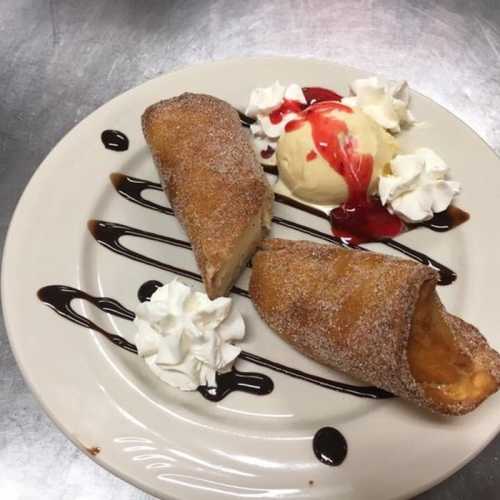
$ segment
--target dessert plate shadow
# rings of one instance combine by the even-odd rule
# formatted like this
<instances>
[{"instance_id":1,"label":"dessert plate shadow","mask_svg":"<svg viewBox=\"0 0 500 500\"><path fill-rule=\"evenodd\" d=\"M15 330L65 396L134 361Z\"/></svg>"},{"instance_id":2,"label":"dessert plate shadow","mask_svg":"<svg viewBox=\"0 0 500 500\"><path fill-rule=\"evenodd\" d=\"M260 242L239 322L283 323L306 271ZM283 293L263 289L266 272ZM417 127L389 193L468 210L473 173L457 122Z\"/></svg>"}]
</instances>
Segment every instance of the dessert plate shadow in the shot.
<instances>
[{"instance_id":1,"label":"dessert plate shadow","mask_svg":"<svg viewBox=\"0 0 500 500\"><path fill-rule=\"evenodd\" d=\"M6 241L2 273L3 310L11 345L24 377L50 417L75 444L105 468L157 497L169 499L278 498L303 499L408 498L444 479L477 454L499 431L500 396L493 396L471 414L457 418L434 417L395 398L376 397L360 383L301 356L265 327L246 295L250 270L245 270L233 294L234 304L244 316L248 331L242 347L247 354L236 362L237 371L255 373L253 390L233 390L220 399L176 391L157 381L134 352L132 317L145 283L153 281L167 282L177 274L186 283L202 289L189 244L157 185L158 179L141 131L140 117L147 105L186 91L208 93L224 99L243 110L252 88L276 81L326 87L345 95L350 81L367 75L357 70L325 61L285 58L258 58L225 61L191 67L154 79L110 101L81 122L63 138L35 172L16 209ZM500 175L500 159L469 127L431 100L413 91L411 108L418 120L429 125L412 127L399 138L403 148L430 147L446 160L464 191L456 203L472 215L467 223L443 235L421 228L398 237L398 241L432 257L457 273L457 280L438 290L449 311L476 325L496 350L500 349L496 293L500 275L500 265L495 255L500 239L490 201L496 199ZM272 236L319 241L330 232L327 221L276 202ZM313 445L318 431L326 427L335 428L347 442L347 453L339 465L329 466L317 459ZM395 250L374 244L368 248L394 254ZM142 185L139 197L133 186Z\"/></svg>"}]
</instances>

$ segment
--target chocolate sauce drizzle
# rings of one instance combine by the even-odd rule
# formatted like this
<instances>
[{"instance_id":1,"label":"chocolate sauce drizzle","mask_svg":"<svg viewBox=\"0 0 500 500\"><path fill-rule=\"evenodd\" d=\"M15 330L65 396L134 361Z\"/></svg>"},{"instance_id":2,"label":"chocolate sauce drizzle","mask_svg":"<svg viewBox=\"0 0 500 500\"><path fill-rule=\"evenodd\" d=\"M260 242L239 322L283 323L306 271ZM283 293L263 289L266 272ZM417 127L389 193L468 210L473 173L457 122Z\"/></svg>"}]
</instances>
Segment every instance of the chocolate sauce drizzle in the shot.
<instances>
[{"instance_id":1,"label":"chocolate sauce drizzle","mask_svg":"<svg viewBox=\"0 0 500 500\"><path fill-rule=\"evenodd\" d=\"M416 226L423 226L437 232L446 232L464 223L469 220L470 216L467 212L457 207L450 205L446 210L435 214L432 219L413 225Z\"/></svg>"},{"instance_id":2,"label":"chocolate sauce drizzle","mask_svg":"<svg viewBox=\"0 0 500 500\"><path fill-rule=\"evenodd\" d=\"M171 208L160 205L146 199L142 195L143 191L148 189L162 191L161 184L114 172L111 176L111 180L118 193L126 199L143 207L169 215L174 216L174 212ZM448 285L455 281L457 277L456 273L446 266L428 256L392 239L388 239L380 242L422 264L429 266L439 272L439 285ZM309 235L330 243L346 248L368 251L365 247L351 244L341 238L274 215L272 221L277 224ZM283 195L275 193L275 201L329 221L329 216L325 212ZM154 236L154 240L172 244L168 240L180 241L153 233L147 233L137 229L132 230ZM149 263L157 267L167 265L141 255L141 262ZM199 275L180 270L195 276L186 276L201 281ZM235 290L240 290L239 295L248 296L247 292L235 287ZM467 214L459 209L456 210L463 214ZM110 249L114 250L108 245Z\"/></svg>"},{"instance_id":3,"label":"chocolate sauce drizzle","mask_svg":"<svg viewBox=\"0 0 500 500\"><path fill-rule=\"evenodd\" d=\"M137 354L137 349L135 345L129 342L122 337L108 332L96 324L75 311L71 306L71 302L76 299L84 299L102 311L127 320L131 321L135 318L135 314L115 300L107 297L95 297L75 288L62 285L52 285L41 288L38 292L39 299L61 316L74 323L92 329L101 334L114 344L132 353ZM220 401L232 392L237 391L260 395L266 395L272 392L274 386L272 380L264 374L240 372L233 370L224 374L217 374L217 387L201 387L197 390L205 399L215 402Z\"/></svg>"},{"instance_id":4,"label":"chocolate sauce drizzle","mask_svg":"<svg viewBox=\"0 0 500 500\"><path fill-rule=\"evenodd\" d=\"M160 183L150 181L118 173L112 173L110 176L111 181L117 192L122 196L128 200L145 208L151 209L165 214L174 216L174 211L170 208L153 202L146 199L142 196L143 191L148 190L163 191Z\"/></svg>"},{"instance_id":5,"label":"chocolate sauce drizzle","mask_svg":"<svg viewBox=\"0 0 500 500\"><path fill-rule=\"evenodd\" d=\"M106 149L120 152L128 150L129 144L129 139L124 133L117 130L111 130L109 129L102 132L101 136L101 140Z\"/></svg>"},{"instance_id":6,"label":"chocolate sauce drizzle","mask_svg":"<svg viewBox=\"0 0 500 500\"><path fill-rule=\"evenodd\" d=\"M469 220L470 216L467 212L457 207L450 205L445 211L434 214L432 219L418 223L408 225L409 229L424 227L436 232L446 232L460 225ZM275 201L281 203L326 220L330 223L330 216L324 211L310 206L299 201L281 194L275 192ZM383 239L383 242L388 241Z\"/></svg>"},{"instance_id":7,"label":"chocolate sauce drizzle","mask_svg":"<svg viewBox=\"0 0 500 500\"><path fill-rule=\"evenodd\" d=\"M163 243L186 249L191 249L190 243L185 241L146 231L121 224L97 220L89 220L88 227L90 232L98 243L118 254L131 259L160 269L165 270L202 283L202 277L197 273L168 264L146 256L125 247L120 241L121 236L132 236ZM249 298L248 291L235 286L232 290L236 294Z\"/></svg>"},{"instance_id":8,"label":"chocolate sauce drizzle","mask_svg":"<svg viewBox=\"0 0 500 500\"><path fill-rule=\"evenodd\" d=\"M335 381L309 374L299 370L269 360L254 354L242 350L239 356L240 358L260 366L268 368L272 370L322 387L330 390L363 398L378 399L387 399L395 397L393 394L381 389L371 386L359 386Z\"/></svg>"},{"instance_id":9,"label":"chocolate sauce drizzle","mask_svg":"<svg viewBox=\"0 0 500 500\"><path fill-rule=\"evenodd\" d=\"M95 297L75 288L62 285L52 285L41 288L38 292L39 299L54 310L59 315L74 323L99 332L114 344L130 352L137 354L137 347L119 336L108 332L74 310L71 306L71 302L75 299L82 299L87 301L104 312L131 321L135 318L135 314L114 299L106 297ZM264 358L243 350L239 356L243 360L304 381L315 384L328 389L358 397L377 399L386 399L394 396L390 393L374 387L365 387L342 383L315 376ZM231 392L236 390L260 395L269 394L273 389L273 381L267 376L262 374L233 371L226 374L218 374L217 383L217 388L201 388L200 392L207 399L218 402ZM142 301L148 301L158 286L163 286L160 282L151 280L145 283L140 287L138 294Z\"/></svg>"},{"instance_id":10,"label":"chocolate sauce drizzle","mask_svg":"<svg viewBox=\"0 0 500 500\"><path fill-rule=\"evenodd\" d=\"M162 191L161 184L117 173L113 173L110 177L113 184L118 193L126 199L143 207L169 215L174 216L174 212L171 208L157 204L144 198L142 194L144 190L150 189ZM316 230L283 218L274 216L272 220L274 223L311 235L328 242L348 247L349 245L345 243L339 238Z\"/></svg>"},{"instance_id":11,"label":"chocolate sauce drizzle","mask_svg":"<svg viewBox=\"0 0 500 500\"><path fill-rule=\"evenodd\" d=\"M95 306L102 311L127 320L133 320L135 316L133 312L127 309L114 299L106 297L95 297L75 288L62 285L52 285L41 288L38 292L38 298L44 303L54 310L58 314L72 322L84 327L92 329L102 334L110 341L114 344L130 352L137 354L137 350L136 346L127 341L122 337L108 332L103 329L87 318L76 312L71 306L71 302L75 299L82 299L87 301Z\"/></svg>"},{"instance_id":12,"label":"chocolate sauce drizzle","mask_svg":"<svg viewBox=\"0 0 500 500\"><path fill-rule=\"evenodd\" d=\"M382 243L404 254L412 259L436 270L439 274L438 285L449 285L457 279L457 274L449 268L440 263L428 256L401 243L391 239L386 239Z\"/></svg>"},{"instance_id":13,"label":"chocolate sauce drizzle","mask_svg":"<svg viewBox=\"0 0 500 500\"><path fill-rule=\"evenodd\" d=\"M277 166L261 164L262 167L265 173L269 173L268 174L277 176L278 175L278 171Z\"/></svg>"},{"instance_id":14,"label":"chocolate sauce drizzle","mask_svg":"<svg viewBox=\"0 0 500 500\"><path fill-rule=\"evenodd\" d=\"M338 466L345 460L348 450L346 439L340 431L331 427L324 427L317 431L313 439L313 450L317 458L323 463L332 466Z\"/></svg>"},{"instance_id":15,"label":"chocolate sauce drizzle","mask_svg":"<svg viewBox=\"0 0 500 500\"><path fill-rule=\"evenodd\" d=\"M248 393L256 395L266 395L271 393L274 388L274 384L271 378L263 374L248 372L241 372L233 368L229 373L217 374L216 378L217 382L217 387L200 386L198 390L206 400L217 402L223 399L232 392L236 391Z\"/></svg>"},{"instance_id":16,"label":"chocolate sauce drizzle","mask_svg":"<svg viewBox=\"0 0 500 500\"><path fill-rule=\"evenodd\" d=\"M242 112L238 110L237 110L240 120L241 125L244 127L248 128L251 126L250 125L254 124L256 120L255 119L248 116Z\"/></svg>"},{"instance_id":17,"label":"chocolate sauce drizzle","mask_svg":"<svg viewBox=\"0 0 500 500\"><path fill-rule=\"evenodd\" d=\"M457 274L446 266L440 263L423 253L413 249L393 239L385 239L379 242L393 249L422 264L430 267L436 270L439 274L438 284L443 285L448 285L454 282L457 278ZM283 195L275 193L275 201L297 209L326 220L330 221L329 215L323 211ZM359 245L354 245L341 238L321 232L302 226L300 231L322 239L346 248L368 251L368 249ZM457 208L456 210L468 217L468 214ZM427 226L432 229L436 227L433 223ZM282 219L282 225L288 225L283 223Z\"/></svg>"}]
</instances>

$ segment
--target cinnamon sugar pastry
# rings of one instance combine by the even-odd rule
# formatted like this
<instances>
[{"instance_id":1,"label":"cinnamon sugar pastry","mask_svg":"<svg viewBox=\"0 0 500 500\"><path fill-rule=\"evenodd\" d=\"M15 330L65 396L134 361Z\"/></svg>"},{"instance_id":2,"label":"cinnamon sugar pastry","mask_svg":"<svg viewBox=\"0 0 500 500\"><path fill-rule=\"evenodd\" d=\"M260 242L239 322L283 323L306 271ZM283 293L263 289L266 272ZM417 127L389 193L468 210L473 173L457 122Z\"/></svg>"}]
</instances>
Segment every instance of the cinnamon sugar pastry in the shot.
<instances>
[{"instance_id":1,"label":"cinnamon sugar pastry","mask_svg":"<svg viewBox=\"0 0 500 500\"><path fill-rule=\"evenodd\" d=\"M257 160L236 112L228 103L208 95L185 93L179 96L158 103L147 108L142 118L144 136L150 148L163 186L177 217L186 230L209 297L214 298L228 293L243 268L270 227L273 193Z\"/></svg>"},{"instance_id":2,"label":"cinnamon sugar pastry","mask_svg":"<svg viewBox=\"0 0 500 500\"><path fill-rule=\"evenodd\" d=\"M375 253L341 249L330 245L274 239L263 242L253 261L250 289L251 298L263 319L285 340L306 355L321 363L343 371L369 384L377 386L438 413L457 415L469 412L498 389L500 382L500 355L491 348L476 328L446 311L436 292L437 274L434 270L414 262Z\"/></svg>"}]
</instances>

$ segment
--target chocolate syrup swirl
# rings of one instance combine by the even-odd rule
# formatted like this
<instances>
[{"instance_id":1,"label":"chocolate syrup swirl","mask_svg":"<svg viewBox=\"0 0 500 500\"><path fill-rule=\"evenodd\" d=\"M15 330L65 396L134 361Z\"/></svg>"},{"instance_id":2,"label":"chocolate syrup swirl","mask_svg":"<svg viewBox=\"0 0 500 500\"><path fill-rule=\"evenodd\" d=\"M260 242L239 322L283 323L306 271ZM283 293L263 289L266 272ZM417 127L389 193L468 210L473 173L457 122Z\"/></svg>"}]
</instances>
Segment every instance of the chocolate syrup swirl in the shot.
<instances>
[{"instance_id":1,"label":"chocolate syrup swirl","mask_svg":"<svg viewBox=\"0 0 500 500\"><path fill-rule=\"evenodd\" d=\"M197 273L168 264L146 256L125 247L120 241L121 236L132 236L163 243L186 249L191 249L190 243L180 240L155 233L145 231L122 224L96 220L92 220L88 222L88 227L90 232L98 243L118 254L136 261L200 282L202 282L202 277ZM235 286L231 291L247 298L249 297L248 291Z\"/></svg>"},{"instance_id":2,"label":"chocolate syrup swirl","mask_svg":"<svg viewBox=\"0 0 500 500\"><path fill-rule=\"evenodd\" d=\"M147 189L152 189L160 192L162 189L159 183L117 173L112 173L111 181L119 194L128 200L143 207L170 215L175 215L172 209L147 200L142 196L142 192ZM457 279L456 273L446 266L426 255L396 241L388 239L381 242L389 247L424 265L431 267L439 272L439 285L449 285ZM276 224L286 227L342 247L360 250L368 250L362 246L349 244L341 238L283 218L274 216L272 220ZM276 201L329 221L328 215L323 211L277 193L275 195ZM449 228L454 220L463 220L464 215L468 217L467 213L455 207L451 213L455 216L445 216L444 213L436 214L435 218L427 222L436 228L439 222L443 227L447 222ZM151 233L147 233L135 228L134 231L153 236L159 241L185 248L190 248L187 243ZM143 259L153 260L143 256ZM196 280L201 281L196 274ZM156 238L165 238L160 241Z\"/></svg>"},{"instance_id":3,"label":"chocolate syrup swirl","mask_svg":"<svg viewBox=\"0 0 500 500\"><path fill-rule=\"evenodd\" d=\"M430 220L407 225L409 229L424 227L436 232L446 232L466 222L471 217L468 213L457 207L450 205L445 211L435 214ZM330 222L330 217L325 211L315 208L279 193L275 193L275 201L297 209L326 220ZM266 169L266 173L272 173L272 169ZM381 242L385 243L386 239Z\"/></svg>"},{"instance_id":4,"label":"chocolate syrup swirl","mask_svg":"<svg viewBox=\"0 0 500 500\"><path fill-rule=\"evenodd\" d=\"M324 427L317 431L313 439L313 450L317 458L323 463L330 466L338 466L345 460L348 450L346 439L340 431L331 427Z\"/></svg>"},{"instance_id":5,"label":"chocolate syrup swirl","mask_svg":"<svg viewBox=\"0 0 500 500\"><path fill-rule=\"evenodd\" d=\"M104 130L101 135L101 140L106 149L120 152L128 150L129 144L129 139L124 133L117 130Z\"/></svg>"},{"instance_id":6,"label":"chocolate syrup swirl","mask_svg":"<svg viewBox=\"0 0 500 500\"><path fill-rule=\"evenodd\" d=\"M217 382L217 387L200 386L198 390L206 400L217 402L223 399L232 392L236 391L259 395L266 395L271 393L274 388L274 384L271 378L263 374L247 372L241 372L233 368L230 372L222 374L217 374L216 378Z\"/></svg>"},{"instance_id":7,"label":"chocolate syrup swirl","mask_svg":"<svg viewBox=\"0 0 500 500\"><path fill-rule=\"evenodd\" d=\"M378 399L386 399L394 397L393 394L381 389L371 386L359 386L331 380L321 377L309 374L301 371L264 358L246 351L242 351L239 356L240 358L260 366L268 368L272 370L322 387L330 390L363 398Z\"/></svg>"},{"instance_id":8,"label":"chocolate syrup swirl","mask_svg":"<svg viewBox=\"0 0 500 500\"><path fill-rule=\"evenodd\" d=\"M71 302L76 299L84 299L102 311L124 319L132 321L136 315L113 298L105 297L95 297L75 288L62 285L52 285L41 288L38 292L39 299L54 310L59 315L74 323L97 331L117 346L136 354L137 350L136 346L127 341L123 337L110 333L75 311L71 306ZM309 374L267 359L246 351L242 351L239 356L243 360L304 381L338 392L364 398L383 399L394 397L391 393L374 387L357 386L335 381ZM202 387L198 390L205 398L214 401L219 401L233 391L237 390L260 395L269 394L273 389L273 381L264 374L240 372L234 370L225 374L218 374L217 383L217 388ZM149 300L154 291L163 284L157 281L148 281L141 286L138 293L141 301Z\"/></svg>"},{"instance_id":9,"label":"chocolate syrup swirl","mask_svg":"<svg viewBox=\"0 0 500 500\"><path fill-rule=\"evenodd\" d=\"M114 172L111 176L112 183L119 194L128 200L141 206L173 216L174 212L172 209L147 200L142 196L143 190L150 189L161 191L161 184ZM387 239L380 242L402 253L408 257L422 264L429 266L439 272L439 285L448 285L455 281L457 277L456 273L447 267L428 256L391 239ZM351 244L345 240L331 234L325 233L281 217L274 216L271 221L280 225L346 248L368 251L365 247ZM329 216L323 211L283 195L275 192L275 201L323 219L330 221ZM457 208L454 220L462 220L464 213L468 218L468 214ZM235 292L246 297L245 293ZM154 236L169 239L159 235ZM153 260L143 256L143 259Z\"/></svg>"},{"instance_id":10,"label":"chocolate syrup swirl","mask_svg":"<svg viewBox=\"0 0 500 500\"><path fill-rule=\"evenodd\" d=\"M401 243L391 239L385 239L379 242L393 249L422 264L430 267L438 271L439 275L438 285L448 285L454 282L457 278L457 274L449 268L423 253L413 249ZM368 251L368 249L359 245L354 245L349 243L341 238L314 230L305 226L300 227L294 227L287 220L281 219L280 224L292 228L338 245L347 248ZM328 213L283 195L275 193L275 201L297 209L329 221ZM458 213L468 215L458 208L454 207ZM432 228L437 227L431 224L428 227Z\"/></svg>"},{"instance_id":11,"label":"chocolate syrup swirl","mask_svg":"<svg viewBox=\"0 0 500 500\"><path fill-rule=\"evenodd\" d=\"M418 223L409 224L407 228L412 229L420 227L425 227L436 232L446 232L466 222L470 219L470 214L454 205L450 205L447 209L439 213L435 213L432 219ZM293 199L279 193L275 193L275 201L298 209L324 219L330 222L330 216L325 212ZM265 172L272 175L278 175L278 170L276 166L262 165Z\"/></svg>"},{"instance_id":12,"label":"chocolate syrup swirl","mask_svg":"<svg viewBox=\"0 0 500 500\"><path fill-rule=\"evenodd\" d=\"M255 119L248 116L242 112L238 110L237 110L240 120L241 125L244 127L248 128L251 126L250 125L254 124L256 120Z\"/></svg>"},{"instance_id":13,"label":"chocolate syrup swirl","mask_svg":"<svg viewBox=\"0 0 500 500\"><path fill-rule=\"evenodd\" d=\"M278 166L261 164L262 167L264 171L265 172L272 175L278 175L278 171L277 167Z\"/></svg>"},{"instance_id":14,"label":"chocolate syrup swirl","mask_svg":"<svg viewBox=\"0 0 500 500\"><path fill-rule=\"evenodd\" d=\"M414 260L434 269L439 272L438 285L449 285L457 279L457 274L449 268L426 255L396 241L391 239L386 239L382 243L404 254Z\"/></svg>"},{"instance_id":15,"label":"chocolate syrup swirl","mask_svg":"<svg viewBox=\"0 0 500 500\"><path fill-rule=\"evenodd\" d=\"M174 215L173 209L153 202L146 199L142 196L143 191L148 190L163 191L160 183L153 182L138 178L118 173L112 173L110 176L111 181L117 192L122 196L128 200L145 208L151 209L168 215Z\"/></svg>"},{"instance_id":16,"label":"chocolate syrup swirl","mask_svg":"<svg viewBox=\"0 0 500 500\"><path fill-rule=\"evenodd\" d=\"M113 173L110 177L113 184L119 194L128 200L145 208L151 209L169 215L174 215L174 211L170 208L157 204L146 199L142 196L142 192L147 189L162 190L160 184L125 175L118 173ZM286 227L297 230L303 233L311 235L328 242L345 246L349 246L339 238L316 230L289 220L278 217L272 217L273 222Z\"/></svg>"},{"instance_id":17,"label":"chocolate syrup swirl","mask_svg":"<svg viewBox=\"0 0 500 500\"><path fill-rule=\"evenodd\" d=\"M408 229L412 229L420 227L425 227L436 232L446 232L466 222L471 217L468 213L457 207L450 205L445 211L435 214L430 220L408 225ZM330 216L322 210L315 208L279 193L275 193L275 201L289 206L326 220L330 222Z\"/></svg>"},{"instance_id":18,"label":"chocolate syrup swirl","mask_svg":"<svg viewBox=\"0 0 500 500\"><path fill-rule=\"evenodd\" d=\"M437 232L446 232L464 223L469 220L470 216L467 212L457 207L450 205L446 210L435 214L432 219L413 225L416 226L423 226Z\"/></svg>"},{"instance_id":19,"label":"chocolate syrup swirl","mask_svg":"<svg viewBox=\"0 0 500 500\"><path fill-rule=\"evenodd\" d=\"M108 332L74 310L71 306L71 302L75 299L82 299L87 301L95 306L102 311L127 320L133 320L135 316L133 312L127 309L115 300L107 297L95 297L75 288L62 285L52 285L41 288L38 292L38 298L44 303L54 310L58 314L72 322L98 332L103 335L114 344L132 353L137 353L137 348L122 337Z\"/></svg>"},{"instance_id":20,"label":"chocolate syrup swirl","mask_svg":"<svg viewBox=\"0 0 500 500\"><path fill-rule=\"evenodd\" d=\"M84 299L102 311L124 319L132 321L135 317L134 313L115 300L107 297L96 297L74 288L62 285L52 285L41 288L38 292L39 299L61 316L76 324L92 329L101 334L115 345L135 354L137 354L136 346L127 341L122 337L108 332L96 324L75 311L71 306L71 302L76 299ZM274 385L271 379L267 376L262 374L241 372L234 370L224 374L217 374L217 387L201 387L197 390L205 399L215 402L221 400L232 392L237 391L260 395L266 395L272 392Z\"/></svg>"}]
</instances>

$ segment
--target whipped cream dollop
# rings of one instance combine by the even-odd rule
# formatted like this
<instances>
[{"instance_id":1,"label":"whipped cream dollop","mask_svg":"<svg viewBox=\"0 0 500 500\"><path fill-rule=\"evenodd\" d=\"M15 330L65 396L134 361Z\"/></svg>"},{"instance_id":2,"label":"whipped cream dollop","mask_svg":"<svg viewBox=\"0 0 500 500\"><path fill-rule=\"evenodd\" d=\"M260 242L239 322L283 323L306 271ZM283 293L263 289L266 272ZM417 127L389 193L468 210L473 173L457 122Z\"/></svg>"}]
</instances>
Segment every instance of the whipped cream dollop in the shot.
<instances>
[{"instance_id":1,"label":"whipped cream dollop","mask_svg":"<svg viewBox=\"0 0 500 500\"><path fill-rule=\"evenodd\" d=\"M460 191L460 184L455 181L448 180L449 168L443 160L432 150L428 148L419 148L412 154L399 154L390 163L391 175L381 175L379 181L378 192L382 204L387 206L388 210L408 222L420 222L431 219L434 213L442 212L449 206L453 199Z\"/></svg>"},{"instance_id":2,"label":"whipped cream dollop","mask_svg":"<svg viewBox=\"0 0 500 500\"><path fill-rule=\"evenodd\" d=\"M348 106L359 108L387 130L393 133L397 133L401 131L401 127L412 125L416 121L408 107L410 98L408 85L406 81L396 82L387 82L377 77L371 77L366 79L357 79L350 85L351 95L342 99L342 103Z\"/></svg>"},{"instance_id":3,"label":"whipped cream dollop","mask_svg":"<svg viewBox=\"0 0 500 500\"><path fill-rule=\"evenodd\" d=\"M281 107L285 101L293 101L302 105L306 105L306 99L300 86L294 83L285 87L276 80L271 86L267 87L254 89L251 93L248 105L245 114L250 117L255 118L256 122L250 126L254 141L254 147L261 163L269 165L276 165L276 158L275 153L278 141L284 130L287 123L294 120L298 114L288 109L276 120L271 121L270 115L274 111Z\"/></svg>"},{"instance_id":4,"label":"whipped cream dollop","mask_svg":"<svg viewBox=\"0 0 500 500\"><path fill-rule=\"evenodd\" d=\"M176 279L154 291L150 300L139 305L134 323L137 328L135 340L139 356L144 358L152 372L163 381L182 390L195 390L200 386L217 387L216 374L230 371L234 361L242 350L231 342L238 341L244 337L245 327L242 317L233 306L230 298L222 297L211 301L206 294L196 291Z\"/></svg>"}]
</instances>

